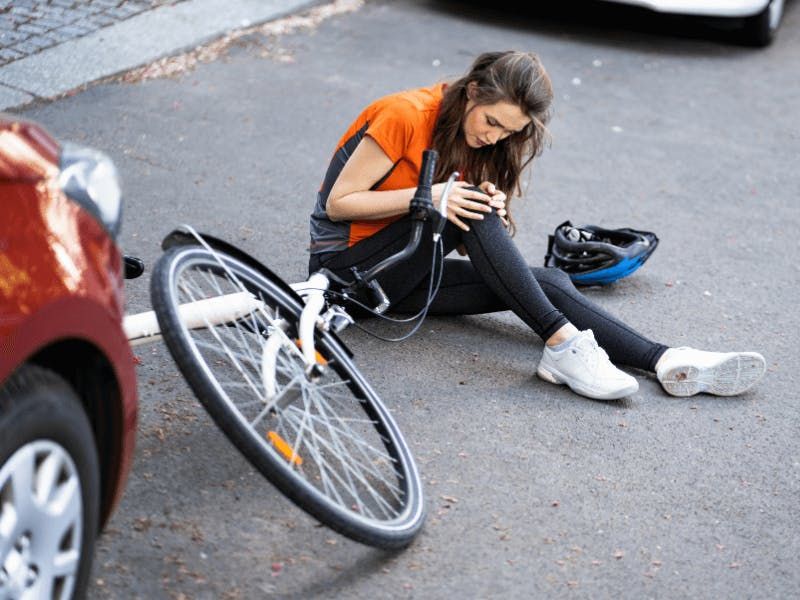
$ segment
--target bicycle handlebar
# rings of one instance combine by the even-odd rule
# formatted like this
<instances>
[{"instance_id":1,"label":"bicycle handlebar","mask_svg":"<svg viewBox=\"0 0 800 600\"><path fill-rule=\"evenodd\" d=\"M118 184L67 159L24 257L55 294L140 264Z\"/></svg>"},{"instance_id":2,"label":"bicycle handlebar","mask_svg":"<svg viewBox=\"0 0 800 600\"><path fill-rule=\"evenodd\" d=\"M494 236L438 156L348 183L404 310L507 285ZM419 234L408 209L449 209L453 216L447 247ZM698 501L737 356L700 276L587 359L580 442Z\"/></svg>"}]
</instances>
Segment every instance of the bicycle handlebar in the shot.
<instances>
[{"instance_id":1,"label":"bicycle handlebar","mask_svg":"<svg viewBox=\"0 0 800 600\"><path fill-rule=\"evenodd\" d=\"M435 211L432 199L432 187L435 169L439 154L434 150L424 150L417 188L410 203L410 212L413 223L409 241L402 250L378 263L360 277L369 284L378 274L384 270L411 256L416 250L420 241L423 222L429 218L431 213Z\"/></svg>"},{"instance_id":2,"label":"bicycle handlebar","mask_svg":"<svg viewBox=\"0 0 800 600\"><path fill-rule=\"evenodd\" d=\"M434 207L432 199L432 186L438 158L438 153L434 150L424 150L417 187L409 205L412 227L408 242L402 250L386 258L362 274L355 266L351 268L354 280L349 283L327 269L321 269L330 279L341 285L350 293L364 288L370 293L377 306L377 312L382 313L389 305L389 300L376 280L378 274L411 256L417 249L421 240L423 224L434 215L438 221L434 227L434 242L438 241L442 230L446 222L446 199L458 173L453 173L448 180L441 198L441 204L438 210Z\"/></svg>"},{"instance_id":3,"label":"bicycle handlebar","mask_svg":"<svg viewBox=\"0 0 800 600\"><path fill-rule=\"evenodd\" d=\"M409 206L412 219L419 221L425 220L428 216L430 211L433 207L431 186L432 187L435 169L438 158L438 153L434 150L425 150L423 153L421 166L418 180L418 184Z\"/></svg>"}]
</instances>

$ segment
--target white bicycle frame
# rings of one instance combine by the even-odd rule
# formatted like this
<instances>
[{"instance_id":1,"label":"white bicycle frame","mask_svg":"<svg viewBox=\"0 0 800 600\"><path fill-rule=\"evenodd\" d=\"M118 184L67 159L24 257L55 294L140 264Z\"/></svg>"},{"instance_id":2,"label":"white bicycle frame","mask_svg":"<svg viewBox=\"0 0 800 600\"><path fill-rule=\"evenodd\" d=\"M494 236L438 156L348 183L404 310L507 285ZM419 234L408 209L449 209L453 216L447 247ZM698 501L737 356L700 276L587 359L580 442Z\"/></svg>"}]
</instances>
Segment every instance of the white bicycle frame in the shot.
<instances>
[{"instance_id":1,"label":"white bicycle frame","mask_svg":"<svg viewBox=\"0 0 800 600\"><path fill-rule=\"evenodd\" d=\"M299 322L299 347L284 334L285 322L281 319L271 319L262 301L246 291L214 297L183 304L178 307L179 317L188 329L206 328L233 322L257 310L269 320L271 333L263 344L261 371L267 399L273 398L276 394L275 375L278 351L284 346L300 353L306 365L306 372L310 375L320 367L314 340L315 329L340 331L354 321L340 306L335 305L322 315L325 304L325 294L330 284L330 279L321 272L313 273L305 282L290 284L291 288L301 297L304 303ZM131 345L135 346L160 340L162 336L155 311L147 311L142 313L124 316L123 328ZM442 194L438 211L442 218L446 218L447 198L458 175L457 171L450 176ZM216 256L216 252L190 226L183 226L197 238L202 246ZM222 260L217 257L219 264L230 273ZM438 240L439 234L435 234L434 241Z\"/></svg>"},{"instance_id":2,"label":"white bicycle frame","mask_svg":"<svg viewBox=\"0 0 800 600\"><path fill-rule=\"evenodd\" d=\"M321 316L325 304L324 293L330 285L329 279L321 273L315 273L304 282L289 285L303 300L304 304L299 323L299 349L283 333L282 319L274 320L270 323L272 332L264 342L262 356L262 377L268 399L276 394L275 375L277 355L282 345L291 346L301 354L308 371L318 365L314 336L315 329L330 330L330 318L326 319ZM266 315L264 303L248 292L239 292L183 304L178 307L179 316L188 329L205 328L237 321L256 310ZM136 346L157 341L162 337L155 310L124 316L123 328L131 345Z\"/></svg>"}]
</instances>

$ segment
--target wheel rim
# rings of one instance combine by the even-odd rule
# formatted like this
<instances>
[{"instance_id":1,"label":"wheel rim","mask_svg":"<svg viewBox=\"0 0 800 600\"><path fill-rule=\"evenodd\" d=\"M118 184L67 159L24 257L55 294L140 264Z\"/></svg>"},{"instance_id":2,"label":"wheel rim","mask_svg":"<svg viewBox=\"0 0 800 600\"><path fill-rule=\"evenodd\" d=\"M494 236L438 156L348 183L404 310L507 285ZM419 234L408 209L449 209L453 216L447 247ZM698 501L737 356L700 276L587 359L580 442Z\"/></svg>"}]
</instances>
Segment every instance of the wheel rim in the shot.
<instances>
[{"instance_id":1,"label":"wheel rim","mask_svg":"<svg viewBox=\"0 0 800 600\"><path fill-rule=\"evenodd\" d=\"M0 598L71 598L81 557L83 505L81 485L77 469L68 452L57 443L47 440L38 440L20 447L0 469Z\"/></svg>"},{"instance_id":2,"label":"wheel rim","mask_svg":"<svg viewBox=\"0 0 800 600\"><path fill-rule=\"evenodd\" d=\"M290 476L322 498L333 509L347 513L350 519L361 520L370 527L400 528L408 522L411 509L406 503L407 485L396 467L397 459L388 449L386 442L392 435L387 431L378 432L380 421L368 415L369 407L363 401L365 382L341 377L346 368L344 355L339 356L323 343L320 349L327 364L323 375L314 382L307 380L301 352L295 343L296 333L290 324L285 332L286 322L294 322L296 314L291 301L281 304L261 295L268 309L255 311L233 324L183 331L208 378L251 441L274 458ZM266 287L273 297L285 296L282 290L255 274L250 274L256 281L249 280L247 272L232 277L205 259L183 262L171 282L179 304L219 295ZM267 331L284 337L277 358L276 383L280 402L267 404L260 372L261 352ZM354 397L354 389L361 395L361 399Z\"/></svg>"}]
</instances>

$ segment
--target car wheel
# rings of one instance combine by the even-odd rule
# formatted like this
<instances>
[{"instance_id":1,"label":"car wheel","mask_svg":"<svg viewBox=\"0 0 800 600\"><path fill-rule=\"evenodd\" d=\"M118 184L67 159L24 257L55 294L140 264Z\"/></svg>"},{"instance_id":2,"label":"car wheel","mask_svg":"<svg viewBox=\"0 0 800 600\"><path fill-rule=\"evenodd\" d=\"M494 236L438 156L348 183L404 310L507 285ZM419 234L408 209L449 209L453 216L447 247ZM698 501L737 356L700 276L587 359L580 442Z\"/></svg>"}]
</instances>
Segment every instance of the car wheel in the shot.
<instances>
[{"instance_id":1,"label":"car wheel","mask_svg":"<svg viewBox=\"0 0 800 600\"><path fill-rule=\"evenodd\" d=\"M99 464L93 433L86 414L74 391L64 380L49 370L26 365L9 378L0 391L0 598L65 599L85 596L97 533L99 513Z\"/></svg>"},{"instance_id":2,"label":"car wheel","mask_svg":"<svg viewBox=\"0 0 800 600\"><path fill-rule=\"evenodd\" d=\"M750 45L761 47L767 46L771 43L780 24L783 14L784 0L771 0L767 6L759 13L744 20L742 32L744 42Z\"/></svg>"}]
</instances>

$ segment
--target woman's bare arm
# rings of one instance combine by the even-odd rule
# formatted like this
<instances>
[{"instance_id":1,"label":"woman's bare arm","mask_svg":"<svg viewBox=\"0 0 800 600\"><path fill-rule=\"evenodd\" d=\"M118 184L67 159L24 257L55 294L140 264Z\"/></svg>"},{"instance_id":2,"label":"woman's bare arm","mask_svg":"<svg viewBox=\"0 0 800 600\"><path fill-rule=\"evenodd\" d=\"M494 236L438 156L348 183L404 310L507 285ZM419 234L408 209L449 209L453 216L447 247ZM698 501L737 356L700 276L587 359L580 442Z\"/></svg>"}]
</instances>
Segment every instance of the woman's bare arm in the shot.
<instances>
[{"instance_id":1,"label":"woman's bare arm","mask_svg":"<svg viewBox=\"0 0 800 600\"><path fill-rule=\"evenodd\" d=\"M332 221L349 220L371 220L407 214L415 188L386 191L370 191L370 188L390 170L393 164L389 158L372 138L365 136L347 161L330 192L325 211ZM448 199L448 219L462 229L469 230L469 226L460 219L483 219L482 213L490 212L490 195L469 189L470 183L457 181ZM432 187L433 202L437 204L445 184L440 182Z\"/></svg>"},{"instance_id":2,"label":"woman's bare arm","mask_svg":"<svg viewBox=\"0 0 800 600\"><path fill-rule=\"evenodd\" d=\"M326 213L332 221L349 220L371 220L405 214L409 209L409 204L415 188L386 191L370 191L371 187L385 175L393 166L392 161L371 137L365 136L347 161L330 192L326 206Z\"/></svg>"}]
</instances>

